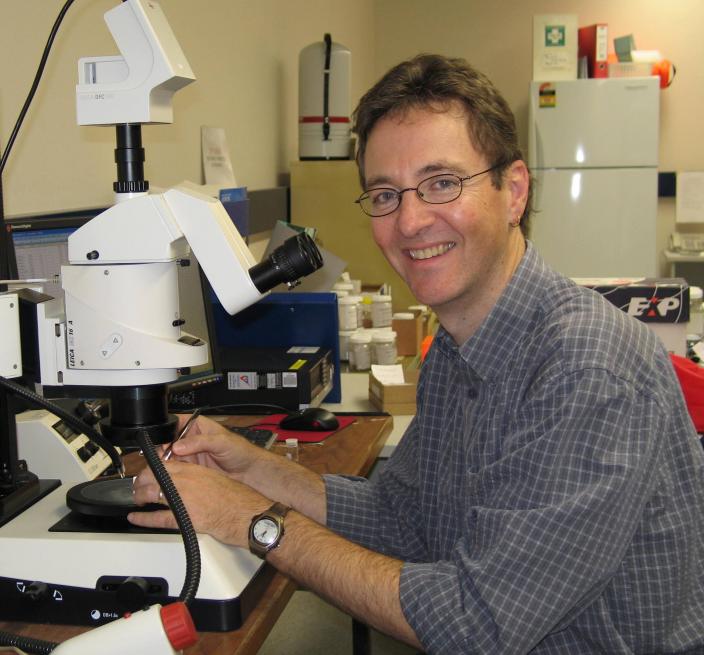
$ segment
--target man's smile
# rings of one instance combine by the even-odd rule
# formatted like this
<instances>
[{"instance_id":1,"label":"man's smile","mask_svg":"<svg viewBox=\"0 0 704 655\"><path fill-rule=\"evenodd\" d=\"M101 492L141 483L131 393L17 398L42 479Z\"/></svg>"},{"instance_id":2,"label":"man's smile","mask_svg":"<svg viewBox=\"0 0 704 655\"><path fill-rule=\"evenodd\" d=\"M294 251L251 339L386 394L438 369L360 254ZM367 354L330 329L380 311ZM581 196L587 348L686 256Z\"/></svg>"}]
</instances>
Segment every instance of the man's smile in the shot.
<instances>
[{"instance_id":1,"label":"man's smile","mask_svg":"<svg viewBox=\"0 0 704 655\"><path fill-rule=\"evenodd\" d=\"M447 243L438 245L422 249L409 249L407 252L411 259L416 260L424 260L444 254L456 246L456 242L449 242Z\"/></svg>"}]
</instances>

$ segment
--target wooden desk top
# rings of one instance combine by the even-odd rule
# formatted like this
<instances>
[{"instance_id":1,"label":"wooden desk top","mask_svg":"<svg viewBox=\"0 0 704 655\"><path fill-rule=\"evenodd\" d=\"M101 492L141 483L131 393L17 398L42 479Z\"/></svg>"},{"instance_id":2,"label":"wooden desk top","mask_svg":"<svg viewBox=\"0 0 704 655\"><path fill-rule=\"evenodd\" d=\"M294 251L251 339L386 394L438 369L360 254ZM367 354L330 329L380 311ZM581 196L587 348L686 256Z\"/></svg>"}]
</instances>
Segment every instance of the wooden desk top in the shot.
<instances>
[{"instance_id":1,"label":"wooden desk top","mask_svg":"<svg viewBox=\"0 0 704 655\"><path fill-rule=\"evenodd\" d=\"M370 470L394 424L390 416L365 416L338 433L331 436L321 444L299 444L299 455L301 463L320 473L336 473L352 475L365 475ZM268 575L270 579L257 606L249 615L240 629L228 633L216 632L200 633L199 643L183 652L189 655L247 655L257 653L267 636L297 587L296 583L270 567L261 574ZM86 630L86 627L8 622L0 622L0 631L51 641L61 642ZM228 424L248 425L253 417L232 417L227 419ZM11 653L11 650L0 649L0 653ZM275 445L272 450L277 451L281 446Z\"/></svg>"}]
</instances>

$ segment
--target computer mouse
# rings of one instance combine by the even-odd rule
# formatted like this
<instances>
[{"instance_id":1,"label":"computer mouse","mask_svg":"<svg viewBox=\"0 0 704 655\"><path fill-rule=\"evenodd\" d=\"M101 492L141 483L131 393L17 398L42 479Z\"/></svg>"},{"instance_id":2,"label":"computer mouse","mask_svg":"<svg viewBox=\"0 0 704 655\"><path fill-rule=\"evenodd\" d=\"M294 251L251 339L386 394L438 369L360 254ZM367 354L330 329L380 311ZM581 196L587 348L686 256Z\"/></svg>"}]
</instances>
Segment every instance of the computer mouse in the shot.
<instances>
[{"instance_id":1,"label":"computer mouse","mask_svg":"<svg viewBox=\"0 0 704 655\"><path fill-rule=\"evenodd\" d=\"M335 415L331 412L325 409L317 407L309 407L293 413L283 418L279 423L279 427L289 430L310 431L330 431L339 428L339 423Z\"/></svg>"}]
</instances>

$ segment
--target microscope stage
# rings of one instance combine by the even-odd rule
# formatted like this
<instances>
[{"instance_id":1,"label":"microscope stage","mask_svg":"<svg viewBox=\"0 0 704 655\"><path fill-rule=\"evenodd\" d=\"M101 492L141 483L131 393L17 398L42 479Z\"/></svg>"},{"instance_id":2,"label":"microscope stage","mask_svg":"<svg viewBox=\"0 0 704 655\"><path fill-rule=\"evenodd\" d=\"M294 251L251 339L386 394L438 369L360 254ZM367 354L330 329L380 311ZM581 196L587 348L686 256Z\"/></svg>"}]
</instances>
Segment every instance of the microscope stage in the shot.
<instances>
[{"instance_id":1,"label":"microscope stage","mask_svg":"<svg viewBox=\"0 0 704 655\"><path fill-rule=\"evenodd\" d=\"M137 604L165 603L178 598L185 575L185 552L180 534L172 532L149 532L127 528L128 532L93 532L77 531L65 502L67 486L63 485L0 528L0 620L58 623L96 626L110 621L135 608L125 605L136 602L132 593L138 587ZM224 545L207 535L199 535L201 562L201 579L197 595L190 607L197 630L226 631L240 627L248 611L255 603L267 576L262 561L244 549ZM67 531L49 531L56 525L74 525Z\"/></svg>"}]
</instances>

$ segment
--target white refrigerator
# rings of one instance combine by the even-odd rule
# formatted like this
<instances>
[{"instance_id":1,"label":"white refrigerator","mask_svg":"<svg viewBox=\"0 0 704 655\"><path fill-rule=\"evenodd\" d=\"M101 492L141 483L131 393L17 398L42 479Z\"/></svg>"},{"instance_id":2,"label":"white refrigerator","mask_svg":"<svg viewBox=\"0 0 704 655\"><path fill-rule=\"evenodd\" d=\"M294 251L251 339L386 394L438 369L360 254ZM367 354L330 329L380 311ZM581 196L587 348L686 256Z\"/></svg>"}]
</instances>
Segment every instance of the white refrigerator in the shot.
<instances>
[{"instance_id":1,"label":"white refrigerator","mask_svg":"<svg viewBox=\"0 0 704 655\"><path fill-rule=\"evenodd\" d=\"M658 255L656 245L658 139L659 129L659 92L658 78L590 79L531 83L529 110L529 165L536 179L535 212L532 217L530 237L548 263L570 277L653 277L658 275Z\"/></svg>"}]
</instances>

